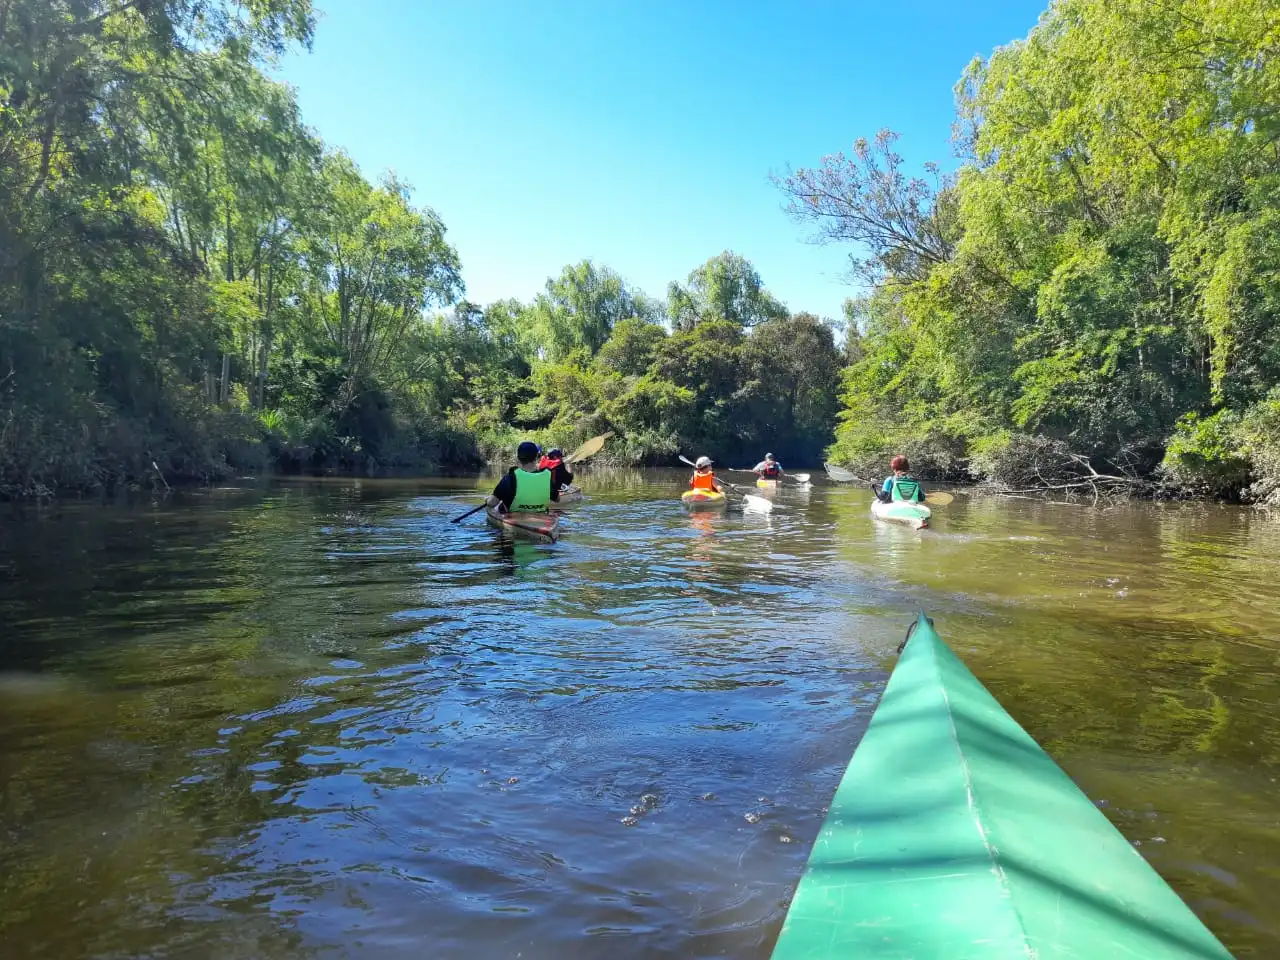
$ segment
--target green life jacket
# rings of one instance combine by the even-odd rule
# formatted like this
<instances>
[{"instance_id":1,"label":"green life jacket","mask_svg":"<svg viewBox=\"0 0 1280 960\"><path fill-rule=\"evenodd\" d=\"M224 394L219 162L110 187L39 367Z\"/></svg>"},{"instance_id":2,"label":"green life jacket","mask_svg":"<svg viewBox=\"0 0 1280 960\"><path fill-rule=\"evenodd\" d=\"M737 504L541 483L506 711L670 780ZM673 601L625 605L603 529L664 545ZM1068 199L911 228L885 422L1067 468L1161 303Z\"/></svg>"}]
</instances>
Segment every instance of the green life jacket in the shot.
<instances>
[{"instance_id":1,"label":"green life jacket","mask_svg":"<svg viewBox=\"0 0 1280 960\"><path fill-rule=\"evenodd\" d=\"M895 502L907 501L912 502L920 502L923 498L921 494L920 484L913 478L908 476L894 479L891 486L891 500Z\"/></svg>"},{"instance_id":2,"label":"green life jacket","mask_svg":"<svg viewBox=\"0 0 1280 960\"><path fill-rule=\"evenodd\" d=\"M550 508L553 475L551 470L541 470L530 472L517 468L514 473L516 488L511 507L511 511L526 512L545 512Z\"/></svg>"}]
</instances>

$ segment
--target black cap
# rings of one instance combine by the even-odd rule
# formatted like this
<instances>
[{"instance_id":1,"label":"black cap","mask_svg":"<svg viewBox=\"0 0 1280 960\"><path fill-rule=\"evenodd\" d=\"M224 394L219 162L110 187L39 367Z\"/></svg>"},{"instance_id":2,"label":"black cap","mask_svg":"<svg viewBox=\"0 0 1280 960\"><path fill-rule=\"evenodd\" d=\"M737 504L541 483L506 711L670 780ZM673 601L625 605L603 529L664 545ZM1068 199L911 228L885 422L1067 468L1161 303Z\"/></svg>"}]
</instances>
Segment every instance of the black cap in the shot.
<instances>
[{"instance_id":1,"label":"black cap","mask_svg":"<svg viewBox=\"0 0 1280 960\"><path fill-rule=\"evenodd\" d=\"M551 450L548 454L548 456L554 459L562 458L563 454L559 447Z\"/></svg>"},{"instance_id":2,"label":"black cap","mask_svg":"<svg viewBox=\"0 0 1280 960\"><path fill-rule=\"evenodd\" d=\"M524 441L518 446L517 453L517 458L521 463L529 462L538 458L540 453L540 449L538 445L531 441Z\"/></svg>"}]
</instances>

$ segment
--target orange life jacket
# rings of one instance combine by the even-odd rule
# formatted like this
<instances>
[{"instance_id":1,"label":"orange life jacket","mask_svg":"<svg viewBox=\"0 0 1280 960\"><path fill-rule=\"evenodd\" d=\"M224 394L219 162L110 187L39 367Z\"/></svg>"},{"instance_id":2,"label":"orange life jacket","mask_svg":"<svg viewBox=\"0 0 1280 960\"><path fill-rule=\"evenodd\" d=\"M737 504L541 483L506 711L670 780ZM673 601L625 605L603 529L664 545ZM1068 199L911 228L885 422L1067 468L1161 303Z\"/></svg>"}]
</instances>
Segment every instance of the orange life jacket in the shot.
<instances>
[{"instance_id":1,"label":"orange life jacket","mask_svg":"<svg viewBox=\"0 0 1280 960\"><path fill-rule=\"evenodd\" d=\"M691 489L700 489L715 490L714 472L701 473L695 472L691 481Z\"/></svg>"},{"instance_id":2,"label":"orange life jacket","mask_svg":"<svg viewBox=\"0 0 1280 960\"><path fill-rule=\"evenodd\" d=\"M551 469L553 470L558 467L563 463L562 459L557 458L553 460L550 456L543 455L540 460L539 465L539 469Z\"/></svg>"}]
</instances>

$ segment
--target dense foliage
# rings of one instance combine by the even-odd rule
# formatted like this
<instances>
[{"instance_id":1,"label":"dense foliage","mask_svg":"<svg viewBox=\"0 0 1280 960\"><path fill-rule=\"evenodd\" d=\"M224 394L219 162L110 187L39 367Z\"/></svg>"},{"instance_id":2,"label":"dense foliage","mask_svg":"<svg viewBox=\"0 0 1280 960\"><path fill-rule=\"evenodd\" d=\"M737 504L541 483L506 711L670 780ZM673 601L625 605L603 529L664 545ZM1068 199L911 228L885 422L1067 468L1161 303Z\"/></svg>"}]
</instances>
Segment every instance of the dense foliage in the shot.
<instances>
[{"instance_id":1,"label":"dense foliage","mask_svg":"<svg viewBox=\"0 0 1280 960\"><path fill-rule=\"evenodd\" d=\"M964 162L956 176L909 177L888 133L779 180L798 219L816 228L819 239L859 243L855 271L867 284L867 296L849 304L861 356L845 373L842 418L832 456L871 471L890 450L904 449L937 473L990 477L1016 486L1069 485L1095 474L1140 478L1194 494L1274 498L1280 485L1280 93L1280 9L1273 0L1055 0L1030 36L972 64L958 86L957 140Z\"/></svg>"},{"instance_id":2,"label":"dense foliage","mask_svg":"<svg viewBox=\"0 0 1280 960\"><path fill-rule=\"evenodd\" d=\"M815 455L830 438L840 360L829 327L807 315L792 316L766 292L750 263L729 253L715 258L671 289L669 337L666 310L591 262L567 267L532 303L462 304L461 265L435 212L412 204L409 186L391 175L371 184L342 152L329 149L302 125L292 92L263 72L286 46L311 42L311 0L0 0L0 495L216 476L236 468L333 466L351 468L478 463L480 450L507 444L516 428L567 444L591 431L613 428L626 438L617 450L633 458L656 457L684 446L732 457L767 441L792 455Z\"/></svg>"}]
</instances>

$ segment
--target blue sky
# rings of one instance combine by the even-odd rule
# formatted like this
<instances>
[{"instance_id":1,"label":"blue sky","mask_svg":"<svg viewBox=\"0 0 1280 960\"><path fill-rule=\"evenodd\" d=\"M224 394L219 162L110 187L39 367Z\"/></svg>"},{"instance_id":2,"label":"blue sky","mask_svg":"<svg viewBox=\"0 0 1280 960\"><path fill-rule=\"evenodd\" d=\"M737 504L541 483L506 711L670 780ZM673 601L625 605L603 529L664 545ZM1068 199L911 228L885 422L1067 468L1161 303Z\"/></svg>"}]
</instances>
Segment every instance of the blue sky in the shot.
<instances>
[{"instance_id":1,"label":"blue sky","mask_svg":"<svg viewBox=\"0 0 1280 960\"><path fill-rule=\"evenodd\" d=\"M655 297L708 258L728 248L751 259L769 289L791 308L836 317L850 289L842 279L848 250L805 243L805 230L784 215L782 194L768 181L769 172L813 164L887 125L903 134L898 149L913 164L932 159L952 166L953 85L971 58L1022 36L1034 26L1046 0L904 0L890 4L847 0L679 0L523 0L317 0L321 15L313 51L288 55L278 74L297 88L304 119L331 145L345 148L371 179L391 168L415 186L415 201L438 210L462 259L468 298L484 304L503 297L530 298L566 264L590 257Z\"/></svg>"}]
</instances>

